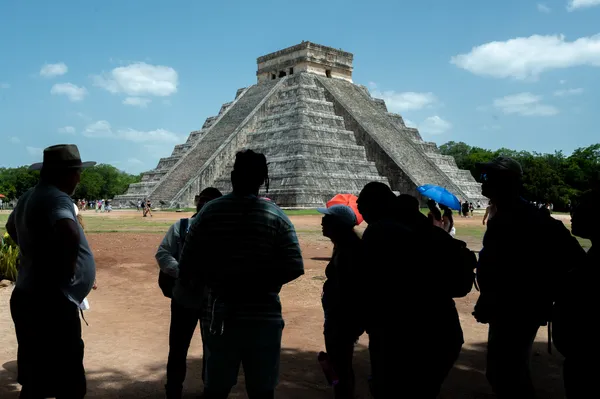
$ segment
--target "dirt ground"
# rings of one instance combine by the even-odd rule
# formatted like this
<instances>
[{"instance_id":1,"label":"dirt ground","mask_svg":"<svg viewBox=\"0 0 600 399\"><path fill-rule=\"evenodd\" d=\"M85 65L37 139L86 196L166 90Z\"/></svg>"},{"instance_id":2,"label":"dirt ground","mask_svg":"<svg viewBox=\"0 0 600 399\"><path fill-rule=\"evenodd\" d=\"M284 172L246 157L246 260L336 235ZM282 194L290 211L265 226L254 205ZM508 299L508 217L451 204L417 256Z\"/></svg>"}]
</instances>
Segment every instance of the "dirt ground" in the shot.
<instances>
[{"instance_id":1,"label":"dirt ground","mask_svg":"<svg viewBox=\"0 0 600 399\"><path fill-rule=\"evenodd\" d=\"M88 238L97 262L99 289L89 295L91 309L85 313L89 326L82 325L86 345L85 364L88 377L88 398L162 398L168 346L169 300L163 297L157 285L157 267L153 256L163 235L154 233L91 233ZM292 220L299 234L305 261L305 276L284 287L281 294L286 324L284 332L280 379L276 397L284 399L333 398L316 360L318 351L324 350L322 331L323 316L320 301L320 293L324 278L324 271L332 247L329 241L320 235L320 216L292 216ZM444 385L440 398L494 398L485 379L485 344L487 336L487 326L476 323L471 314L478 293L474 291L468 297L456 300L466 341L459 359ZM18 398L18 386L16 382L16 341L8 304L11 291L11 286L0 288L0 398ZM533 360L533 374L540 398L557 399L563 397L560 370L561 358L554 349L551 355L546 350L547 328L541 328L535 344ZM187 397L193 398L203 391L200 375L202 351L199 332L192 343L188 359L188 376L185 388ZM364 334L356 348L355 362L358 388L357 398L368 398L366 381L369 372L368 351L368 338ZM457 218L456 225L458 231L481 225L480 215L472 219ZM179 213L157 213L152 220L173 221L186 215ZM245 398L243 377L240 373L239 383L230 397ZM135 212L114 212L103 217L115 218L137 216ZM481 243L470 237L465 237L472 249L478 250ZM87 211L83 217L97 217ZM414 306L418 306L419 298L415 298ZM402 386L399 390L397 397L402 396ZM428 295L424 287L423 295Z\"/></svg>"}]
</instances>

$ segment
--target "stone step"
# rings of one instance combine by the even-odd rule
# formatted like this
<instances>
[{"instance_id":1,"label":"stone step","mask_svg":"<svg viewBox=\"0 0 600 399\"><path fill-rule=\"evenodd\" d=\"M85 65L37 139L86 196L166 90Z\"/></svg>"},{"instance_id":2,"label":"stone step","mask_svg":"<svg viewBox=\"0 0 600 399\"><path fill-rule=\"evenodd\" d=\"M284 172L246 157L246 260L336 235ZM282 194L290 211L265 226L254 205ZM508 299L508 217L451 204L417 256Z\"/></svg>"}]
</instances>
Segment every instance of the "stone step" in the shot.
<instances>
[{"instance_id":1,"label":"stone step","mask_svg":"<svg viewBox=\"0 0 600 399\"><path fill-rule=\"evenodd\" d=\"M184 155L176 155L178 156L173 156L162 158L160 159L156 169L169 169L173 167L181 158Z\"/></svg>"},{"instance_id":2,"label":"stone step","mask_svg":"<svg viewBox=\"0 0 600 399\"><path fill-rule=\"evenodd\" d=\"M342 144L337 141L299 140L291 139L293 140L275 140L260 144L247 146L257 152L263 153L269 161L272 157L277 157L293 155L316 155L321 157L366 160L366 153L364 147L352 144Z\"/></svg>"},{"instance_id":3,"label":"stone step","mask_svg":"<svg viewBox=\"0 0 600 399\"><path fill-rule=\"evenodd\" d=\"M302 96L295 100L289 99L281 101L276 101L270 104L267 108L268 112L272 114L286 114L289 112L300 109L304 109L315 112L327 113L335 116L334 111L333 103L324 100L317 100Z\"/></svg>"},{"instance_id":4,"label":"stone step","mask_svg":"<svg viewBox=\"0 0 600 399\"><path fill-rule=\"evenodd\" d=\"M260 129L268 129L285 126L303 123L312 125L323 126L341 129L344 128L344 118L331 113L310 111L302 108L299 108L282 114L275 114L260 118L259 119Z\"/></svg>"},{"instance_id":5,"label":"stone step","mask_svg":"<svg viewBox=\"0 0 600 399\"><path fill-rule=\"evenodd\" d=\"M190 181L223 143L258 105L279 81L270 81L252 86L233 102L213 125L178 162L176 166L167 174L162 179L154 191L148 194L155 200L171 201Z\"/></svg>"}]
</instances>

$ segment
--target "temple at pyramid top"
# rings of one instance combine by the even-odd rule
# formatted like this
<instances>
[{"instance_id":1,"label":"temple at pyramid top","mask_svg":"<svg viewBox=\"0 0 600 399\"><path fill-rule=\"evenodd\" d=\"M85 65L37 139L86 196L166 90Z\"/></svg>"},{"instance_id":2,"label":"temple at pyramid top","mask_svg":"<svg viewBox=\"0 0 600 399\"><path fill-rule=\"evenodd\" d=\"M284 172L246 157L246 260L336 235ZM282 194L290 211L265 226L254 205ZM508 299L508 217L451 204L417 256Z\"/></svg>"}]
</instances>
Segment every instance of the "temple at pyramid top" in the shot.
<instances>
[{"instance_id":1,"label":"temple at pyramid top","mask_svg":"<svg viewBox=\"0 0 600 399\"><path fill-rule=\"evenodd\" d=\"M287 76L302 72L306 72L327 77L341 79L352 82L353 60L353 54L342 50L313 43L304 40L302 43L262 56L257 59L258 68L257 73L258 83L270 80L275 80Z\"/></svg>"}]
</instances>

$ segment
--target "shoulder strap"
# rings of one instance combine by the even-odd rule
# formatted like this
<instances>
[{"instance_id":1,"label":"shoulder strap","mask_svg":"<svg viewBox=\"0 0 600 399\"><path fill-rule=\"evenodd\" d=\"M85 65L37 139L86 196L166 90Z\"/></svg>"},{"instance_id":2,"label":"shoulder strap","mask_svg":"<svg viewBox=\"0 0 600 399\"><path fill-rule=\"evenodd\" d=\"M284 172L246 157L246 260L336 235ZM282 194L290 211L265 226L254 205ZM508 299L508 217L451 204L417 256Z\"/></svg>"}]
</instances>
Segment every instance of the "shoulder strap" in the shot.
<instances>
[{"instance_id":1,"label":"shoulder strap","mask_svg":"<svg viewBox=\"0 0 600 399\"><path fill-rule=\"evenodd\" d=\"M180 219L180 226L179 228L180 242L182 248L188 232L189 220L188 218L184 218Z\"/></svg>"}]
</instances>

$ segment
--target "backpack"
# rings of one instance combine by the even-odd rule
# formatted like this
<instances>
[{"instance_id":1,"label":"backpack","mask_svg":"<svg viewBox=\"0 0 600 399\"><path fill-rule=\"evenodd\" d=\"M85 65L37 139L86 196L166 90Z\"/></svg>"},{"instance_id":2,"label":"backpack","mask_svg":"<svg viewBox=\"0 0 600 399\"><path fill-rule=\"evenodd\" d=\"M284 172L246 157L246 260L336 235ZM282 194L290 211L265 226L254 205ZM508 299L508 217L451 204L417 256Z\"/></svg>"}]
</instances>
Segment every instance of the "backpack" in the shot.
<instances>
[{"instance_id":1,"label":"backpack","mask_svg":"<svg viewBox=\"0 0 600 399\"><path fill-rule=\"evenodd\" d=\"M453 267L448 284L452 298L459 298L464 297L470 293L475 282L475 272L477 265L477 258L474 252L468 248L466 242L453 238L452 237L451 246L451 250L448 254L448 262L452 262Z\"/></svg>"},{"instance_id":2,"label":"backpack","mask_svg":"<svg viewBox=\"0 0 600 399\"><path fill-rule=\"evenodd\" d=\"M442 257L440 263L439 268L436 268L440 274L441 289L443 289L445 294L453 298L460 298L468 295L471 291L475 281L475 272L477 265L477 258L474 252L468 248L466 242L454 238L441 228L433 227L435 245Z\"/></svg>"},{"instance_id":3,"label":"backpack","mask_svg":"<svg viewBox=\"0 0 600 399\"><path fill-rule=\"evenodd\" d=\"M158 285L162 291L163 295L168 298L172 298L172 294L174 286L175 286L176 278L173 277L159 269ZM178 257L181 256L188 230L189 222L189 218L181 218L180 222L178 248Z\"/></svg>"}]
</instances>

